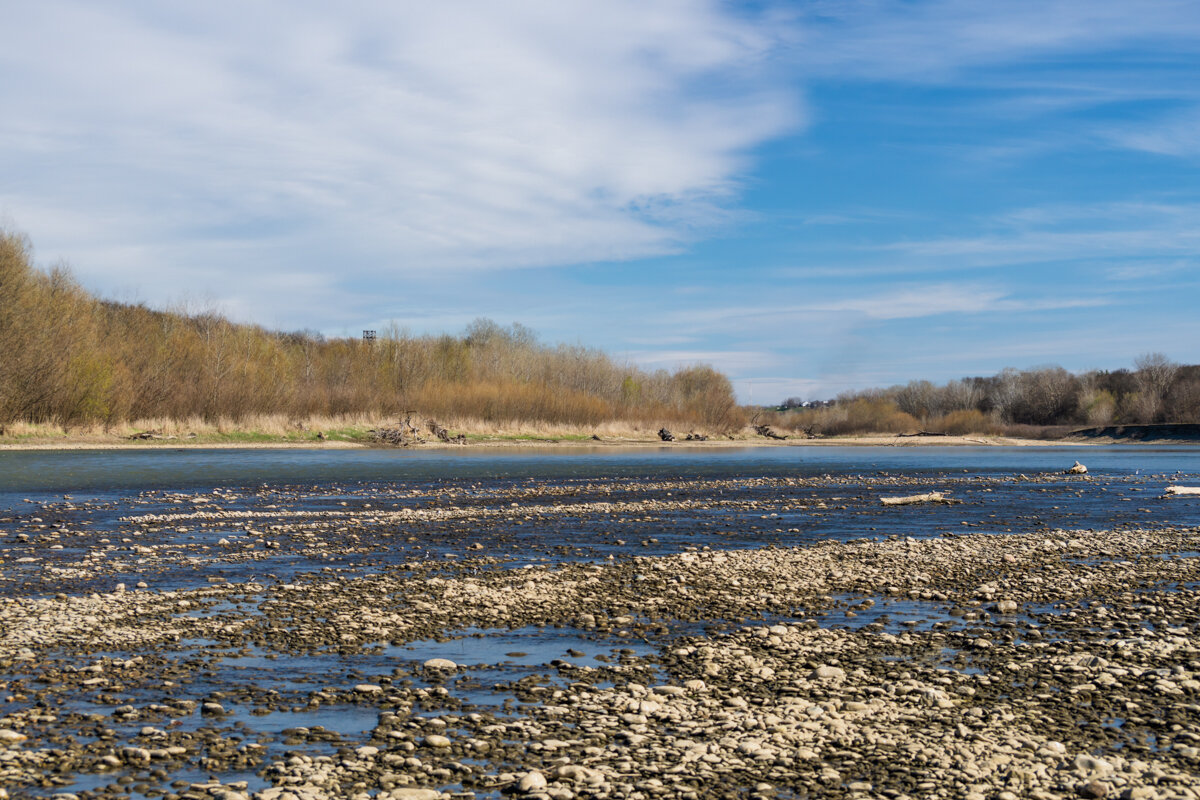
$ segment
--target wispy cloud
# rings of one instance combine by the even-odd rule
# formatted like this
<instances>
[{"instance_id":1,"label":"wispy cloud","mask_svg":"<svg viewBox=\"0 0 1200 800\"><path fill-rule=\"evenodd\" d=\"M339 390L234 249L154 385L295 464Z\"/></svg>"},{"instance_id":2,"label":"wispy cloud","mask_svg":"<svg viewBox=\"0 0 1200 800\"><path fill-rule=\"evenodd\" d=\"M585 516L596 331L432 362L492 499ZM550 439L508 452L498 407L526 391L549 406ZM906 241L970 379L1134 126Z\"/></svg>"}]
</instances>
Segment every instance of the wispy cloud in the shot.
<instances>
[{"instance_id":1,"label":"wispy cloud","mask_svg":"<svg viewBox=\"0 0 1200 800\"><path fill-rule=\"evenodd\" d=\"M1137 125L1127 124L1112 126L1104 133L1110 142L1121 147L1167 156L1194 158L1200 156L1200 107L1192 107L1185 112L1166 115L1156 120L1145 121Z\"/></svg>"},{"instance_id":2,"label":"wispy cloud","mask_svg":"<svg viewBox=\"0 0 1200 800\"><path fill-rule=\"evenodd\" d=\"M893 242L882 246L881 250L908 256L903 268L933 271L971 267L1000 267L1041 262L1102 263L1123 259L1134 261L1174 259L1182 255L1195 253L1200 243L1200 205L1153 203L1106 203L1090 205L1036 207L1005 213L983 222L987 232L973 235Z\"/></svg>"},{"instance_id":3,"label":"wispy cloud","mask_svg":"<svg viewBox=\"0 0 1200 800\"><path fill-rule=\"evenodd\" d=\"M1148 0L1134 9L1119 0L1097 0L1085 4L1074 0L1021 0L1000 4L955 0L914 3L863 0L859 2L822 2L805 4L793 12L807 32L796 56L811 69L840 76L854 75L874 79L943 82L967 69L1035 60L1038 56L1109 49L1151 41L1160 49L1189 48L1200 35L1200 15L1192 5L1178 0Z\"/></svg>"},{"instance_id":4,"label":"wispy cloud","mask_svg":"<svg viewBox=\"0 0 1200 800\"><path fill-rule=\"evenodd\" d=\"M10 8L0 43L0 145L11 165L4 208L49 249L76 256L81 270L111 269L104 243L136 241L153 249L154 269L183 264L233 277L213 240L252 245L273 239L329 251L342 275L521 267L633 258L676 251L702 228L723 224L752 147L801 123L798 102L769 69L776 41L770 29L715 2L544 3L358 4L347 13L277 0L256 4L253 13L229 1L168 9L148 3L107 6L64 0ZM272 248L256 270L313 269ZM99 234L75 223L101 209L108 218ZM46 57L48 41L71 58Z\"/></svg>"},{"instance_id":5,"label":"wispy cloud","mask_svg":"<svg viewBox=\"0 0 1200 800\"><path fill-rule=\"evenodd\" d=\"M628 353L630 360L644 366L654 368L673 368L702 364L732 373L741 373L747 370L759 370L768 368L778 360L777 355L764 351L726 350L689 350L678 349L674 350L636 350Z\"/></svg>"},{"instance_id":6,"label":"wispy cloud","mask_svg":"<svg viewBox=\"0 0 1200 800\"><path fill-rule=\"evenodd\" d=\"M902 285L860 294L849 294L841 287L819 291L795 290L787 294L808 294L808 298L802 302L768 303L757 305L724 305L669 313L664 317L670 326L682 329L723 329L747 331L765 328L778 329L781 322L807 323L825 326L832 317L844 325L855 325L867 321L909 320L949 315L1007 314L1105 306L1113 301L1105 296L1064 296L1058 294L1023 296L998 286L969 282Z\"/></svg>"}]
</instances>

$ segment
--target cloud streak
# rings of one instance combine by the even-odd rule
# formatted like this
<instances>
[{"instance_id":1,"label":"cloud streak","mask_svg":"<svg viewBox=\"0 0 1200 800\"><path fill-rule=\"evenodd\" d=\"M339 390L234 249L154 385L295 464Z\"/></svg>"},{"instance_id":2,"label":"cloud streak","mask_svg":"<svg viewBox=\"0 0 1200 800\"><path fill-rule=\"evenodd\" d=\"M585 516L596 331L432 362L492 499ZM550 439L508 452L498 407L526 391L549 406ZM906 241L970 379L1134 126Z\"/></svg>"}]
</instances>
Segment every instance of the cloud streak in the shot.
<instances>
[{"instance_id":1,"label":"cloud streak","mask_svg":"<svg viewBox=\"0 0 1200 800\"><path fill-rule=\"evenodd\" d=\"M732 16L719 3L545 3L356 4L345 14L315 3L262 2L250 13L230 1L167 9L151 2L110 6L52 0L13 9L3 41L0 146L26 167L11 174L4 207L46 247L75 255L83 270L115 267L91 262L108 240L148 244L147 261L223 269L212 241L269 245L277 239L342 254L337 272L361 277L431 270L512 268L627 259L676 251L699 230L718 225L738 192L749 149L801 123L798 104L771 74L772 34L757 21ZM104 236L71 236L64 218L84 217L104 208ZM269 250L260 270L286 270L287 251ZM70 59L47 57L45 42L57 40Z\"/></svg>"}]
</instances>

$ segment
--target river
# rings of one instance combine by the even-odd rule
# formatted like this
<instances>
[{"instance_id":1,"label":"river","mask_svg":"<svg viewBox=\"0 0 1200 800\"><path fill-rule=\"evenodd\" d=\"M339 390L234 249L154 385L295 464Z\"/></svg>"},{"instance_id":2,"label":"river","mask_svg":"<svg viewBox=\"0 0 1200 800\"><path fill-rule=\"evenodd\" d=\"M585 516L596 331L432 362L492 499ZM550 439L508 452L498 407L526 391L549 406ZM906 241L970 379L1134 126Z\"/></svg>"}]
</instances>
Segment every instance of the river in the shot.
<instances>
[{"instance_id":1,"label":"river","mask_svg":"<svg viewBox=\"0 0 1200 800\"><path fill-rule=\"evenodd\" d=\"M438 730L487 738L491 723L529 719L551 691L576 696L673 680L671 646L679 637L724 635L748 621L792 624L786 636L805 636L801 620L878 647L883 632L921 642L861 662L872 670L901 657L936 682L1003 672L1002 658L946 641L985 635L1016 647L1063 621L1055 587L1038 581L1037 569L1064 569L1087 584L1090 569L1117 569L1168 597L1177 576L1194 574L1194 536L1183 529L1200 527L1200 497L1165 497L1168 484L1200 485L1200 448L1136 446L1072 448L914 447L613 448L409 450L145 449L0 452L0 587L7 638L0 652L0 680L10 692L0 708L0 728L20 729L57 764L10 773L19 794L171 797L166 784L216 778L233 791L265 790L297 765L293 756L346 758L354 747L383 787L399 762L382 762L397 741L422 757L406 762L416 784L489 797L520 764L555 764L501 737L492 754L428 750ZM975 598L975 579L895 570L862 583L855 575L937 540L968 547L968 570L990 570L986 541L997 541L1027 599L1017 616L991 616ZM718 559L723 552L771 563L835 542L848 546L830 556L847 567L729 571ZM879 498L937 491L950 503L888 507ZM594 583L603 589L582 609L553 596ZM1062 595L1080 615L1097 605L1075 587ZM452 680L423 665L433 657L456 663ZM1160 532L1143 559L1136 549L1142 528ZM1111 731L1117 717L1097 711L1096 731ZM745 593L704 576L734 574ZM392 622L367 623L362 613L388 611ZM1076 460L1089 467L1086 477L1063 474Z\"/></svg>"}]
</instances>

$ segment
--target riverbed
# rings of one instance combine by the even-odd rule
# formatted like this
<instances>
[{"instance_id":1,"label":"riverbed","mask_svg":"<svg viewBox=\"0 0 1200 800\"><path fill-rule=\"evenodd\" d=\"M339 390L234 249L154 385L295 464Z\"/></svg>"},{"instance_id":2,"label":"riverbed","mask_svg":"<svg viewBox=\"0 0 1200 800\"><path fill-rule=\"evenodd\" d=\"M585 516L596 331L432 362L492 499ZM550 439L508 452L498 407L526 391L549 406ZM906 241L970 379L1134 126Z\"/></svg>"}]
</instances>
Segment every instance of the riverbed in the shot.
<instances>
[{"instance_id":1,"label":"riverbed","mask_svg":"<svg viewBox=\"0 0 1200 800\"><path fill-rule=\"evenodd\" d=\"M651 797L1195 796L1200 705L1197 599L1200 497L1166 497L1167 485L1200 485L1200 449L1138 446L1070 448L754 448L691 452L673 449L537 451L44 451L0 453L0 683L0 781L13 796L434 798L438 796ZM880 498L931 492L948 502L885 507ZM1087 475L1062 474L1076 459L1088 465Z\"/></svg>"}]
</instances>

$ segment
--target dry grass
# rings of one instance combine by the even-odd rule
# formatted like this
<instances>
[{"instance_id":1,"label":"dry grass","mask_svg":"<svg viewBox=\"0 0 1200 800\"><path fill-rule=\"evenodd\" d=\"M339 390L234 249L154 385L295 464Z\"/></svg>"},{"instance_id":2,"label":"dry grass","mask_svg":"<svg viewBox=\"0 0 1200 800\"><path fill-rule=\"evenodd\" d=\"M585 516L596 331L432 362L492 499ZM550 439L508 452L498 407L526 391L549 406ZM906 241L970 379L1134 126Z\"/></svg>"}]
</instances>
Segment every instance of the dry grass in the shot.
<instances>
[{"instance_id":1,"label":"dry grass","mask_svg":"<svg viewBox=\"0 0 1200 800\"><path fill-rule=\"evenodd\" d=\"M52 444L59 442L106 445L129 441L138 434L151 433L155 438L139 441L154 442L232 443L301 443L322 441L369 442L371 429L398 427L404 415L345 414L302 417L274 414L257 414L238 419L225 418L210 420L197 416L179 420L155 417L107 426L97 423L70 425L18 422L5 425L0 433L0 444ZM438 416L414 413L412 418L428 440L434 438L428 433L427 422L434 419L454 435L463 433L472 441L484 442L559 441L587 441L598 435L602 441L658 441L657 431L662 427L670 428L682 439L685 434L694 431L716 437L718 433L680 419L608 420L593 424L579 424L522 419L496 420L465 416Z\"/></svg>"}]
</instances>

